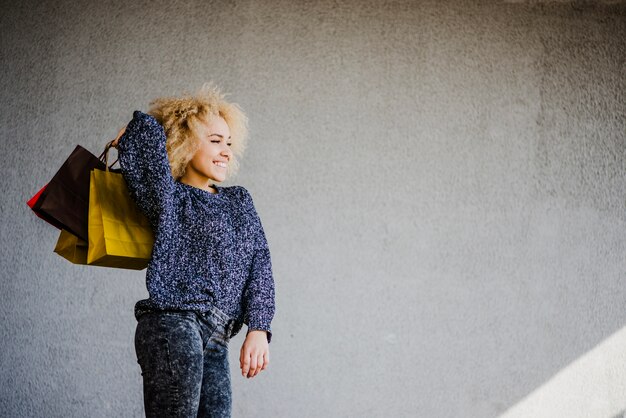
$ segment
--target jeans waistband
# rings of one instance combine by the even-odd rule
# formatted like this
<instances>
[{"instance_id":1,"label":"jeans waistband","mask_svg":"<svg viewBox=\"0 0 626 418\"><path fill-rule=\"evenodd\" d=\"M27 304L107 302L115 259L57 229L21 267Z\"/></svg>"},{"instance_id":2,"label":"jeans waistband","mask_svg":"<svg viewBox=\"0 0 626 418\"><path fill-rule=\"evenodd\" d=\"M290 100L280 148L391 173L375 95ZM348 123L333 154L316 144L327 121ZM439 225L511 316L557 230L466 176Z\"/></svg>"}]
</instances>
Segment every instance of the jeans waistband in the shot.
<instances>
[{"instance_id":1,"label":"jeans waistband","mask_svg":"<svg viewBox=\"0 0 626 418\"><path fill-rule=\"evenodd\" d=\"M237 319L232 318L214 305L211 305L209 308L202 311L185 310L171 309L167 309L164 311L177 312L184 312L188 313L202 316L205 315L212 315L218 319L224 327L227 335L231 335L235 328L239 329ZM141 307L135 306L135 316L137 320L145 313L149 313L152 312L156 313L161 312L161 310L149 309L142 309Z\"/></svg>"},{"instance_id":2,"label":"jeans waistband","mask_svg":"<svg viewBox=\"0 0 626 418\"><path fill-rule=\"evenodd\" d=\"M217 317L222 321L222 326L223 324L227 335L229 335L233 328L236 321L234 318L232 318L221 310L215 306L211 306L209 309L199 313L203 315L209 314L213 315Z\"/></svg>"}]
</instances>

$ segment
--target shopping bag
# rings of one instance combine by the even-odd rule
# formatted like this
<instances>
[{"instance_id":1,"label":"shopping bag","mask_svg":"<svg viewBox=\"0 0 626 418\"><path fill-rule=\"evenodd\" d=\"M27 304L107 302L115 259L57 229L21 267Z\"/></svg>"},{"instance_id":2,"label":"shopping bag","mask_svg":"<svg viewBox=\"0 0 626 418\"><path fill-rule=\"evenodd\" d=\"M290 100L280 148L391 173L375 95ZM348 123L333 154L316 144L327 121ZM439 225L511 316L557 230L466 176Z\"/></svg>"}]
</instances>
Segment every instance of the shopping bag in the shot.
<instances>
[{"instance_id":1,"label":"shopping bag","mask_svg":"<svg viewBox=\"0 0 626 418\"><path fill-rule=\"evenodd\" d=\"M76 264L87 265L87 255L88 245L86 241L77 237L70 232L62 229L55 247L54 252L71 262Z\"/></svg>"},{"instance_id":2,"label":"shopping bag","mask_svg":"<svg viewBox=\"0 0 626 418\"><path fill-rule=\"evenodd\" d=\"M105 163L100 159L78 144L74 150L47 185L42 189L41 194L34 203L31 209L55 226L65 229L83 240L87 241L88 227L87 223L90 185L90 171L95 168L105 169Z\"/></svg>"},{"instance_id":3,"label":"shopping bag","mask_svg":"<svg viewBox=\"0 0 626 418\"><path fill-rule=\"evenodd\" d=\"M46 184L32 197L27 201L27 205L32 209L37 216L50 224L58 229L62 229L63 225L54 219L47 216L47 215L36 210L34 208L38 200L40 199L43 192L46 188L48 184Z\"/></svg>"},{"instance_id":4,"label":"shopping bag","mask_svg":"<svg viewBox=\"0 0 626 418\"><path fill-rule=\"evenodd\" d=\"M87 264L94 265L140 270L146 268L151 257L154 238L150 222L140 210L130 195L125 181L119 169L110 169L107 163L104 170L92 169L90 175L89 205L88 216L88 243ZM105 159L108 152L109 144L105 150Z\"/></svg>"}]
</instances>

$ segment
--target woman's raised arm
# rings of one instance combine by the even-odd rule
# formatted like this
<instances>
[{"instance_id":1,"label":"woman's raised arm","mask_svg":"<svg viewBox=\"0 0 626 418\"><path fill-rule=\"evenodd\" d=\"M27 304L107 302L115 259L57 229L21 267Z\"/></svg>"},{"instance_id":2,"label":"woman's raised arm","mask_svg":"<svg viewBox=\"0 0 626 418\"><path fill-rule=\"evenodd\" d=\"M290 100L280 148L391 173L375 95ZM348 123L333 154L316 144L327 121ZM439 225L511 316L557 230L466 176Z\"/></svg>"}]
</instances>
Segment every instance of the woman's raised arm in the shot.
<instances>
[{"instance_id":1,"label":"woman's raised arm","mask_svg":"<svg viewBox=\"0 0 626 418\"><path fill-rule=\"evenodd\" d=\"M113 144L118 149L119 159L122 174L125 180L131 196L145 215L155 224L164 208L172 202L172 196L175 185L170 166L166 148L166 136L163 128L154 117L139 111L134 111L132 120L119 133Z\"/></svg>"}]
</instances>

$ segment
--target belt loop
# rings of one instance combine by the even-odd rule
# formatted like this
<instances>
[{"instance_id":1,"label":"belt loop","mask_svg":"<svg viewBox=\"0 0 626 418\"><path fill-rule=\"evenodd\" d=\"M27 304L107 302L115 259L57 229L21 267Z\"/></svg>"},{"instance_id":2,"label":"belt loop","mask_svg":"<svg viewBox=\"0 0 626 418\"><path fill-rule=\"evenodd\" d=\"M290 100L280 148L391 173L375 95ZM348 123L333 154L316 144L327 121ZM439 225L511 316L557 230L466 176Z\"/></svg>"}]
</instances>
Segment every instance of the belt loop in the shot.
<instances>
[{"instance_id":1,"label":"belt loop","mask_svg":"<svg viewBox=\"0 0 626 418\"><path fill-rule=\"evenodd\" d=\"M227 323L227 336L230 338L231 333L234 328L235 320L233 319L229 319Z\"/></svg>"}]
</instances>

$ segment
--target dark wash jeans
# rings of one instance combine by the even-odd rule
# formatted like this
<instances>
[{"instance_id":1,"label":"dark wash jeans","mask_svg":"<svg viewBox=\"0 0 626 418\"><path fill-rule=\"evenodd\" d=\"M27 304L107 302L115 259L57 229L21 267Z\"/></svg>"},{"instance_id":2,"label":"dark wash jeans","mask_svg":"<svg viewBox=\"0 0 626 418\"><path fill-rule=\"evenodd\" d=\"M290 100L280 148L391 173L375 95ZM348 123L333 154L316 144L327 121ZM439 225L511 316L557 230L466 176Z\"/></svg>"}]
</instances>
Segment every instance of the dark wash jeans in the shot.
<instances>
[{"instance_id":1,"label":"dark wash jeans","mask_svg":"<svg viewBox=\"0 0 626 418\"><path fill-rule=\"evenodd\" d=\"M233 324L233 320L215 306L211 311L204 313L192 311L174 311L146 312L139 317L135 335L135 348L143 379L144 404L146 417L230 417L232 409L232 396L230 371L228 357L228 343Z\"/></svg>"}]
</instances>

